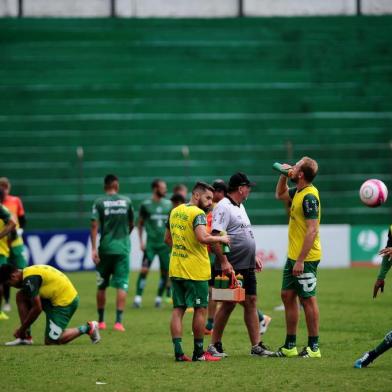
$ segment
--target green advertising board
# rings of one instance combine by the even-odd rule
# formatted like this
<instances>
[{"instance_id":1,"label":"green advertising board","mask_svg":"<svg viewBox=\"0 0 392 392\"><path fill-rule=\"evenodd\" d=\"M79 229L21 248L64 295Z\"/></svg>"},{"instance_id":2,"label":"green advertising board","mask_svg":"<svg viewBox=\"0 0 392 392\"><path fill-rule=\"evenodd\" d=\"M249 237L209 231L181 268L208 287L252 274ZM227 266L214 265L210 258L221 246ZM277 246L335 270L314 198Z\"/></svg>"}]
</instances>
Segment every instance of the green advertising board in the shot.
<instances>
[{"instance_id":1,"label":"green advertising board","mask_svg":"<svg viewBox=\"0 0 392 392\"><path fill-rule=\"evenodd\" d=\"M378 225L371 226L367 225L351 226L351 260L353 265L367 265L369 264L376 265L381 263L381 258L378 254L379 250L385 247L387 243L387 240L389 227Z\"/></svg>"}]
</instances>

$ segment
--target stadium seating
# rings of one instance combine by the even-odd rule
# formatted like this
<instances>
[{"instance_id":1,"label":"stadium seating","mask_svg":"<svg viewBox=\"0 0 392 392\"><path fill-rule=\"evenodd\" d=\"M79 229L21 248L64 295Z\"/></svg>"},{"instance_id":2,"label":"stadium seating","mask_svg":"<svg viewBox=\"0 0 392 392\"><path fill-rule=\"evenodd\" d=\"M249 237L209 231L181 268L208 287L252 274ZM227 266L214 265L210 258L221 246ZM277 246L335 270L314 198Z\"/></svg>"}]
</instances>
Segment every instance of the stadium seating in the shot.
<instances>
[{"instance_id":1,"label":"stadium seating","mask_svg":"<svg viewBox=\"0 0 392 392\"><path fill-rule=\"evenodd\" d=\"M273 161L292 162L306 154L318 160L321 172L315 183L321 191L324 223L390 223L391 207L368 209L360 204L357 191L366 178L380 178L392 189L392 108L391 47L392 17L189 20L90 20L44 19L0 20L0 96L1 174L12 179L14 193L23 196L31 229L87 227L91 202L102 192L102 177L112 171L120 176L122 192L130 195L136 207L150 194L150 182L157 177L167 179L170 190L175 183L183 182L190 186L198 179L210 181L218 177L226 179L235 171L242 170L259 183L247 203L248 213L255 224L281 224L287 221L282 204L274 199L274 190L277 177L271 168ZM83 157L77 154L78 146L83 148Z\"/></svg>"}]
</instances>

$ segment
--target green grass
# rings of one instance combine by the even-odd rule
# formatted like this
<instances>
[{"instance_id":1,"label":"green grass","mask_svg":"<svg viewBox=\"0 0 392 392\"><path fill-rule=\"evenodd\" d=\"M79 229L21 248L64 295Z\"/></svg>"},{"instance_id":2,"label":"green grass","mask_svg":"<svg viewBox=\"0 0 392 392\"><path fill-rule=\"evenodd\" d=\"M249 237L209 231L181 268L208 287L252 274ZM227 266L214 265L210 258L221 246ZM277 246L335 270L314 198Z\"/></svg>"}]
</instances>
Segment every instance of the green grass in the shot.
<instances>
[{"instance_id":1,"label":"green grass","mask_svg":"<svg viewBox=\"0 0 392 392\"><path fill-rule=\"evenodd\" d=\"M177 363L173 362L172 347L169 332L170 306L157 310L153 306L158 274L151 274L146 290L143 309L127 309L125 316L126 334L111 331L114 317L114 290L108 290L107 322L110 329L102 333L102 343L93 346L85 335L65 347L47 347L43 346L44 316L39 319L33 329L35 343L34 347L0 347L1 384L4 391L41 391L47 389L58 391L162 391L202 391L239 389L249 391L294 391L381 391L391 390L389 385L392 357L389 351L367 369L357 370L352 367L354 360L368 349L376 345L391 328L390 310L392 290L388 285L385 293L376 300L372 300L372 287L377 271L366 269L346 270L320 270L319 275L319 298L321 317L321 347L323 358L319 360L302 359L254 358L249 356L250 345L242 318L241 309L236 309L229 322L223 341L230 358L218 363ZM279 304L280 271L267 270L259 275L259 304L273 319L264 341L273 348L277 348L283 341L285 333L283 312L273 311L273 307ZM71 326L78 326L86 320L96 318L95 307L95 275L91 273L75 273L70 276L80 293L81 301L79 308L71 322ZM9 341L18 324L16 310L14 305L10 320L0 322L0 342ZM190 324L192 315L186 314L184 321L184 349L190 355L193 343ZM306 343L306 331L302 314L298 337L299 349ZM136 272L132 276L132 283L129 304L134 293ZM105 385L96 385L97 381L105 382Z\"/></svg>"}]
</instances>

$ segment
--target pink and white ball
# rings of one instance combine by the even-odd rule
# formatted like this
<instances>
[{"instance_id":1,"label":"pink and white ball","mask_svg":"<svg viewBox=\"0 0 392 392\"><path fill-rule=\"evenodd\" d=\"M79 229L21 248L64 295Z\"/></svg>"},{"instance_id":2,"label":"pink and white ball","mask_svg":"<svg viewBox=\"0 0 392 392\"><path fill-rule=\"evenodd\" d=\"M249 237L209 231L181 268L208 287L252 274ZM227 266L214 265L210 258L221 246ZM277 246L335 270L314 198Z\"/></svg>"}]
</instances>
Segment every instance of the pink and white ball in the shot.
<instances>
[{"instance_id":1,"label":"pink and white ball","mask_svg":"<svg viewBox=\"0 0 392 392\"><path fill-rule=\"evenodd\" d=\"M368 207L377 207L386 202L388 195L388 190L385 184L381 181L377 179L369 179L363 183L360 189L359 193L361 201Z\"/></svg>"}]
</instances>

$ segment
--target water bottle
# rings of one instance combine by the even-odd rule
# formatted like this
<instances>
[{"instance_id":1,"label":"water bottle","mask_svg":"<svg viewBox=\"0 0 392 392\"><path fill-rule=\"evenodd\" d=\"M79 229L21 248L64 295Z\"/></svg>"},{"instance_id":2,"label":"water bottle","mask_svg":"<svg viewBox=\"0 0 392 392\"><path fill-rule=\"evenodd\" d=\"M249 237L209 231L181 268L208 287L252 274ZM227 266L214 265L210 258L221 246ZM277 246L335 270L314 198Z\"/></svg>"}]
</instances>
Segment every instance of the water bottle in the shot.
<instances>
[{"instance_id":1,"label":"water bottle","mask_svg":"<svg viewBox=\"0 0 392 392\"><path fill-rule=\"evenodd\" d=\"M275 162L272 167L273 167L273 169L279 172L287 177L291 177L292 173L292 168L282 168L282 164L278 162Z\"/></svg>"},{"instance_id":2,"label":"water bottle","mask_svg":"<svg viewBox=\"0 0 392 392\"><path fill-rule=\"evenodd\" d=\"M226 255L229 253L230 253L230 249L229 245L223 243L221 244L222 248L222 253ZM221 231L220 234L222 236L226 235L227 234L226 231Z\"/></svg>"}]
</instances>

